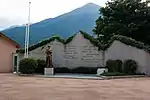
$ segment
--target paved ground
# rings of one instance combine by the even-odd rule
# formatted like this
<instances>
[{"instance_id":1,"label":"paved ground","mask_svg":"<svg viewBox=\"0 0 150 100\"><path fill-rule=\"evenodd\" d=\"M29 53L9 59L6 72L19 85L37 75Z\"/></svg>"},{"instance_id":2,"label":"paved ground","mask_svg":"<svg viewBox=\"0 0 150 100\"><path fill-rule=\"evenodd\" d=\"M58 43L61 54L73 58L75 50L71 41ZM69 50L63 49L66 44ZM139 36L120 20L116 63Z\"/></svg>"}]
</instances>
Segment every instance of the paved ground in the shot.
<instances>
[{"instance_id":1,"label":"paved ground","mask_svg":"<svg viewBox=\"0 0 150 100\"><path fill-rule=\"evenodd\" d=\"M0 74L0 100L150 100L150 78L145 78L127 79L107 80L99 80L73 79L53 78L45 78L25 77L21 77L9 74Z\"/></svg>"}]
</instances>

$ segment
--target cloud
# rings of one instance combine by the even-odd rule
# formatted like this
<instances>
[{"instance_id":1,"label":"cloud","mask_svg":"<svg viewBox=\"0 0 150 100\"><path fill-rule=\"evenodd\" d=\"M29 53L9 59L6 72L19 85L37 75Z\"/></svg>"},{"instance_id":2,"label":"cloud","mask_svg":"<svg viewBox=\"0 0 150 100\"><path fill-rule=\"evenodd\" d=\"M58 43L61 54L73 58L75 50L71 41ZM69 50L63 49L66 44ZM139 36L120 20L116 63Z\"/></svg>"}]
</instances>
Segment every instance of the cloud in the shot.
<instances>
[{"instance_id":1,"label":"cloud","mask_svg":"<svg viewBox=\"0 0 150 100\"><path fill-rule=\"evenodd\" d=\"M6 28L13 25L24 24L27 22L28 14L28 5L29 1L31 1L32 2L31 7L31 21L32 23L40 21L44 19L51 18L55 17L64 13L66 13L72 10L82 6L89 2L92 2L97 4L103 6L107 0L5 0L1 0L0 13L0 27L1 29Z\"/></svg>"},{"instance_id":2,"label":"cloud","mask_svg":"<svg viewBox=\"0 0 150 100\"><path fill-rule=\"evenodd\" d=\"M12 18L4 17L0 17L0 30L5 29L3 28L7 28L14 25L19 25L24 24L25 20L23 19L19 19L19 20L16 18Z\"/></svg>"}]
</instances>

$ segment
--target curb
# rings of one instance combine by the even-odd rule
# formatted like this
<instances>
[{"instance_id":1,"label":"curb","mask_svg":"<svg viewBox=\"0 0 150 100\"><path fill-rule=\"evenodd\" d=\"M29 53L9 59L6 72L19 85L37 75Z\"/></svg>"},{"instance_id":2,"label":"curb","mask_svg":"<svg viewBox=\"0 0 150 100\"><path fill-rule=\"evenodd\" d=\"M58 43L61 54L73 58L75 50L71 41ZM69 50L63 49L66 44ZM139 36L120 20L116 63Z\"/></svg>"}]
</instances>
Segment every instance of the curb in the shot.
<instances>
[{"instance_id":1,"label":"curb","mask_svg":"<svg viewBox=\"0 0 150 100\"><path fill-rule=\"evenodd\" d=\"M123 76L106 76L92 77L77 77L69 76L71 77L63 76L58 76L52 75L48 76L42 75L26 74L13 74L15 75L25 77L33 77L46 78L59 78L72 79L83 79L96 80L104 80L117 79L133 78L145 78L149 76L143 75L137 75Z\"/></svg>"},{"instance_id":2,"label":"curb","mask_svg":"<svg viewBox=\"0 0 150 100\"><path fill-rule=\"evenodd\" d=\"M104 79L108 79L106 80L111 79L119 79L132 78L145 78L149 76L143 75L131 75L129 76L104 76Z\"/></svg>"}]
</instances>

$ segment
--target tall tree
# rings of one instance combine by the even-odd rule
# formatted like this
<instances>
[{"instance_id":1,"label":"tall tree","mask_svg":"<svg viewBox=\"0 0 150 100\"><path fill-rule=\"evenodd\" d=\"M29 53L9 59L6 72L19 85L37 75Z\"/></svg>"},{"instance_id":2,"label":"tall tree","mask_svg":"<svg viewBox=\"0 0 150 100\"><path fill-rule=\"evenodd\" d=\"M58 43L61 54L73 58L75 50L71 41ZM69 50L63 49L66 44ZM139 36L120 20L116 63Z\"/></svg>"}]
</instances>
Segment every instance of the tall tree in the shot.
<instances>
[{"instance_id":1,"label":"tall tree","mask_svg":"<svg viewBox=\"0 0 150 100\"><path fill-rule=\"evenodd\" d=\"M100 38L101 35L103 35L103 41L108 41L112 35L122 35L134 38L135 39L143 42L147 44L150 44L150 17L148 13L148 12L150 13L148 9L149 9L146 2L141 2L144 0L112 0L107 2L105 7L100 8L100 12L101 16L96 20L96 26L93 32Z\"/></svg>"}]
</instances>

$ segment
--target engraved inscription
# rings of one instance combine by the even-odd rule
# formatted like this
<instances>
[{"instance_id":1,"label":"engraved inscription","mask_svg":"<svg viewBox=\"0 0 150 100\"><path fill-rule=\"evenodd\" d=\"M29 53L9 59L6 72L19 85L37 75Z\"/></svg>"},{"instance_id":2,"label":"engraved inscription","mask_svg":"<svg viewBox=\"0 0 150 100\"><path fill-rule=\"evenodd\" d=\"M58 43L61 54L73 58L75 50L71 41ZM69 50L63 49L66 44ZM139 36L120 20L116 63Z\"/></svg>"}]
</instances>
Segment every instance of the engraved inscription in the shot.
<instances>
[{"instance_id":1,"label":"engraved inscription","mask_svg":"<svg viewBox=\"0 0 150 100\"><path fill-rule=\"evenodd\" d=\"M81 50L82 54L81 61L88 63L98 63L101 59L100 60L100 55L97 49L98 48L96 48L92 46L82 46L81 49L82 47L82 52Z\"/></svg>"},{"instance_id":2,"label":"engraved inscription","mask_svg":"<svg viewBox=\"0 0 150 100\"><path fill-rule=\"evenodd\" d=\"M65 53L64 56L65 59L73 60L78 59L78 56L77 47L75 46L68 45L70 46L66 46L66 48L64 49L66 49L64 53Z\"/></svg>"}]
</instances>

